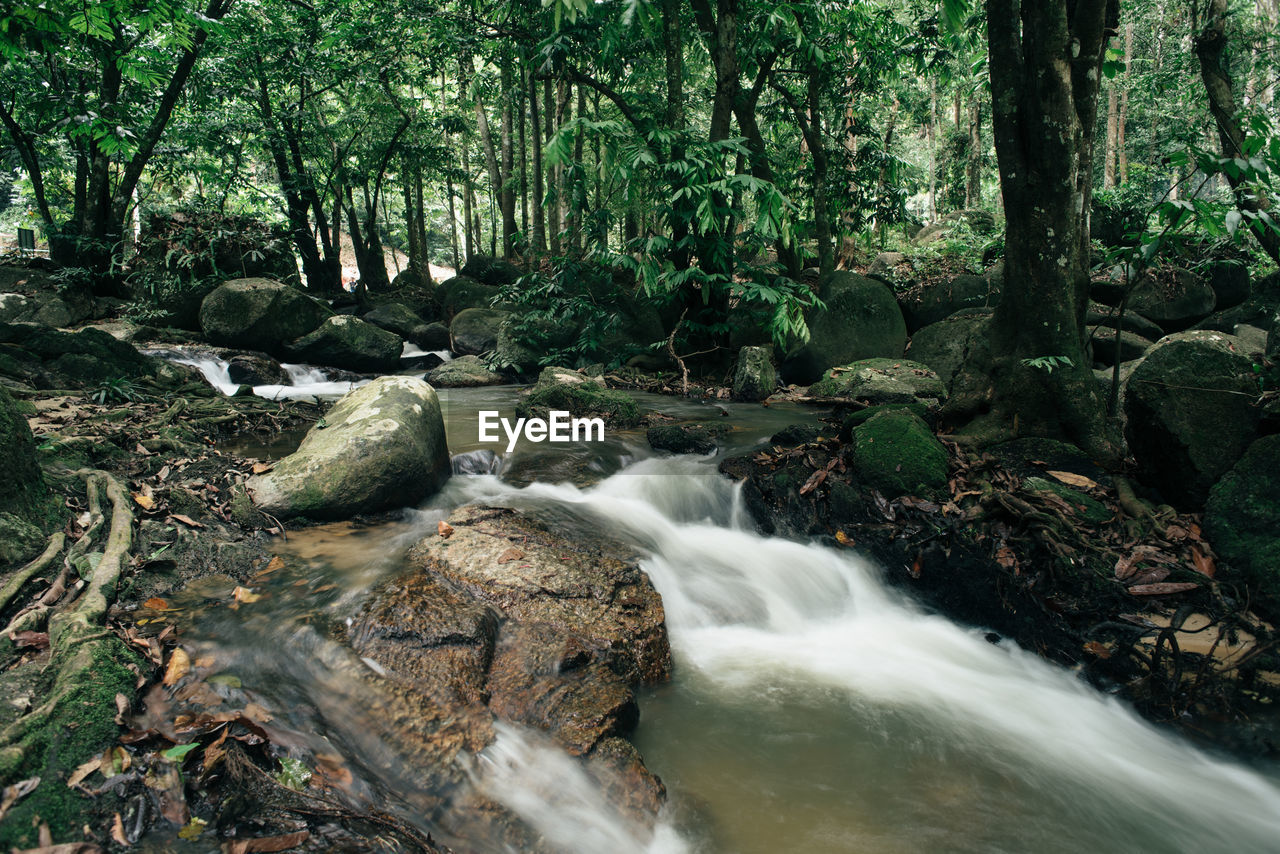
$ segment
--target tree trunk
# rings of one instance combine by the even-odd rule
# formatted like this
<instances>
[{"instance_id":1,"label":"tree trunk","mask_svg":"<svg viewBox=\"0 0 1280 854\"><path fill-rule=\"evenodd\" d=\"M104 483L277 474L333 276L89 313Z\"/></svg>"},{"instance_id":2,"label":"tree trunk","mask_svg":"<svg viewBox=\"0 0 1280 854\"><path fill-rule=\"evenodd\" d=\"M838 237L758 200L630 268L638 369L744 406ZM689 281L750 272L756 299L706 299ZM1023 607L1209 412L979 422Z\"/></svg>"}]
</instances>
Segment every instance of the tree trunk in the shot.
<instances>
[{"instance_id":1,"label":"tree trunk","mask_svg":"<svg viewBox=\"0 0 1280 854\"><path fill-rule=\"evenodd\" d=\"M1108 106L1104 158L1104 172L1103 185L1104 189L1113 189L1117 183L1118 144L1119 130L1119 93L1114 79L1108 87Z\"/></svg>"},{"instance_id":2,"label":"tree trunk","mask_svg":"<svg viewBox=\"0 0 1280 854\"><path fill-rule=\"evenodd\" d=\"M523 252L527 254L530 241L530 223L528 173L528 159L526 126L528 117L525 101L529 93L529 88L526 84L527 70L522 64L520 68L520 85L518 99L519 104L518 117L518 147L519 188L521 219L521 229L524 247Z\"/></svg>"},{"instance_id":3,"label":"tree trunk","mask_svg":"<svg viewBox=\"0 0 1280 854\"><path fill-rule=\"evenodd\" d=\"M1107 463L1118 462L1116 446L1108 437L1102 400L1085 354L1083 323L1088 293L1088 215L1092 184L1092 144L1097 118L1098 84L1110 4L1104 0L986 0L995 140L1006 216L1005 267L1002 299L988 328L987 341L970 353L947 408L948 420L966 422L960 434L967 442L984 443L1026 434L1067 439Z\"/></svg>"},{"instance_id":4,"label":"tree trunk","mask_svg":"<svg viewBox=\"0 0 1280 854\"><path fill-rule=\"evenodd\" d=\"M464 179L463 194L465 255L467 260L475 255L475 244L478 237L478 228L473 228L473 218L478 215L474 213L474 189L469 154L469 148L464 137L462 149Z\"/></svg>"},{"instance_id":5,"label":"tree trunk","mask_svg":"<svg viewBox=\"0 0 1280 854\"><path fill-rule=\"evenodd\" d=\"M928 222L935 222L938 216L937 201L937 134L938 112L936 83L931 76L929 80L930 92L930 113L926 129L929 158L929 176L926 217Z\"/></svg>"},{"instance_id":6,"label":"tree trunk","mask_svg":"<svg viewBox=\"0 0 1280 854\"><path fill-rule=\"evenodd\" d=\"M1230 77L1222 59L1227 46L1225 26L1228 9L1227 0L1210 0L1206 24L1195 40L1195 51L1200 64L1202 79L1208 95L1211 113L1216 124L1224 158L1240 158L1246 135L1237 118L1237 107ZM1251 212L1267 211L1270 207L1269 200L1247 187L1240 176L1227 173L1226 177L1232 188L1239 210ZM1280 234L1266 225L1260 224L1250 230L1266 253L1280 266Z\"/></svg>"},{"instance_id":7,"label":"tree trunk","mask_svg":"<svg viewBox=\"0 0 1280 854\"><path fill-rule=\"evenodd\" d=\"M967 147L965 207L969 209L981 208L982 199L981 178L982 154L983 149L981 134L981 107L979 96L975 91L969 101L969 142Z\"/></svg>"},{"instance_id":8,"label":"tree trunk","mask_svg":"<svg viewBox=\"0 0 1280 854\"><path fill-rule=\"evenodd\" d=\"M530 121L532 133L532 176L533 180L532 201L533 250L536 255L543 255L547 249L545 214L543 207L544 199L543 145L539 106L538 82L530 74L529 100L530 104Z\"/></svg>"},{"instance_id":9,"label":"tree trunk","mask_svg":"<svg viewBox=\"0 0 1280 854\"><path fill-rule=\"evenodd\" d=\"M566 197L566 171L564 165L558 164L553 167L554 201L550 226L551 232L551 246L553 254L560 254L563 250L561 237L566 225L566 213L568 201ZM571 90L571 85L563 75L556 79L556 88L554 126L557 134L569 119L569 105Z\"/></svg>"},{"instance_id":10,"label":"tree trunk","mask_svg":"<svg viewBox=\"0 0 1280 854\"><path fill-rule=\"evenodd\" d=\"M502 217L502 257L509 260L513 257L517 230L515 215L515 200L513 134L513 104L517 98L509 57L504 56L501 65L502 103L500 136L501 164L500 182L497 189Z\"/></svg>"},{"instance_id":11,"label":"tree trunk","mask_svg":"<svg viewBox=\"0 0 1280 854\"><path fill-rule=\"evenodd\" d=\"M1133 39L1133 26L1131 21L1125 24L1125 56L1124 87L1121 94L1117 128L1117 162L1119 182L1123 184L1128 182L1128 160L1126 136L1130 91L1130 65L1132 61L1133 53L1132 45Z\"/></svg>"}]
</instances>

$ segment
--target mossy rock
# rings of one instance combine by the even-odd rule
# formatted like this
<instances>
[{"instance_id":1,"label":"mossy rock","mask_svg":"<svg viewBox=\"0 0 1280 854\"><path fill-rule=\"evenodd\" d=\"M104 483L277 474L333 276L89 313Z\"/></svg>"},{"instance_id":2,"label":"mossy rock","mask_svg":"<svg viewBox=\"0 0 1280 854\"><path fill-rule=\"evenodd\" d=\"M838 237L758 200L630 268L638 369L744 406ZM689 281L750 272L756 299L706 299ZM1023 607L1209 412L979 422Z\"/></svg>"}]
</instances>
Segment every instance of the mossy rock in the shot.
<instances>
[{"instance_id":1,"label":"mossy rock","mask_svg":"<svg viewBox=\"0 0 1280 854\"><path fill-rule=\"evenodd\" d=\"M786 382L812 383L831 367L863 359L880 358L896 358L902 355L907 341L907 328L902 313L890 288L884 282L842 270L823 280L821 292L826 308L811 312L808 318L810 337L808 342L789 353L780 372Z\"/></svg>"},{"instance_id":2,"label":"mossy rock","mask_svg":"<svg viewBox=\"0 0 1280 854\"><path fill-rule=\"evenodd\" d=\"M1102 524L1112 517L1111 511L1104 505L1087 495L1054 480L1036 477L1029 477L1023 481L1023 487L1034 492L1048 492L1060 497L1070 505L1074 514L1081 520L1090 524Z\"/></svg>"},{"instance_id":3,"label":"mossy rock","mask_svg":"<svg viewBox=\"0 0 1280 854\"><path fill-rule=\"evenodd\" d=\"M448 361L429 371L424 379L434 387L450 388L474 387L505 384L507 380L501 374L490 369L483 359L477 356L467 355Z\"/></svg>"},{"instance_id":4,"label":"mossy rock","mask_svg":"<svg viewBox=\"0 0 1280 854\"><path fill-rule=\"evenodd\" d=\"M734 375L732 390L733 399L741 401L759 401L768 398L774 391L777 384L777 374L772 362L772 349L768 347L752 346L742 348L739 353Z\"/></svg>"},{"instance_id":5,"label":"mossy rock","mask_svg":"<svg viewBox=\"0 0 1280 854\"><path fill-rule=\"evenodd\" d=\"M516 406L517 417L527 418L532 417L546 418L551 410L567 411L574 417L602 417L609 426L620 427L634 426L640 423L641 415L636 401L626 393L601 387L593 382L585 382L575 385L558 383L535 386L526 398Z\"/></svg>"},{"instance_id":6,"label":"mossy rock","mask_svg":"<svg viewBox=\"0 0 1280 854\"><path fill-rule=\"evenodd\" d=\"M12 514L21 521L29 522L43 515L48 494L38 459L33 435L17 403L0 387L0 453L5 461L5 474L0 479L0 511Z\"/></svg>"},{"instance_id":7,"label":"mossy rock","mask_svg":"<svg viewBox=\"0 0 1280 854\"><path fill-rule=\"evenodd\" d=\"M286 344L313 331L333 313L328 307L297 289L264 278L245 278L226 282L210 293L202 303L199 316L201 328L211 343L281 355Z\"/></svg>"},{"instance_id":8,"label":"mossy rock","mask_svg":"<svg viewBox=\"0 0 1280 854\"><path fill-rule=\"evenodd\" d=\"M769 440L771 444L787 447L791 447L815 441L821 435L821 430L817 425L806 423L798 423L787 426L772 435Z\"/></svg>"},{"instance_id":9,"label":"mossy rock","mask_svg":"<svg viewBox=\"0 0 1280 854\"><path fill-rule=\"evenodd\" d=\"M40 529L24 519L8 512L0 512L0 566L7 564L21 564L35 556L44 544L44 537Z\"/></svg>"},{"instance_id":10,"label":"mossy rock","mask_svg":"<svg viewBox=\"0 0 1280 854\"><path fill-rule=\"evenodd\" d=\"M935 405L947 396L946 389L939 377L927 365L902 359L866 359L832 369L809 388L809 398L858 401L874 405L922 403L926 405Z\"/></svg>"},{"instance_id":11,"label":"mossy rock","mask_svg":"<svg viewBox=\"0 0 1280 854\"><path fill-rule=\"evenodd\" d=\"M337 315L327 319L311 332L295 341L288 348L293 358L309 363L359 372L378 372L394 370L398 366L404 343L399 336L373 324L349 315Z\"/></svg>"},{"instance_id":12,"label":"mossy rock","mask_svg":"<svg viewBox=\"0 0 1280 854\"><path fill-rule=\"evenodd\" d=\"M1211 488L1204 516L1204 527L1211 543L1219 555L1259 587L1264 594L1272 598L1271 611L1280 603L1280 514L1280 435L1270 435L1255 441L1235 466Z\"/></svg>"},{"instance_id":13,"label":"mossy rock","mask_svg":"<svg viewBox=\"0 0 1280 854\"><path fill-rule=\"evenodd\" d=\"M646 431L646 439L653 450L664 450L676 454L692 454L703 455L713 453L719 448L716 439L728 432L728 426L721 424L672 424L652 427Z\"/></svg>"},{"instance_id":14,"label":"mossy rock","mask_svg":"<svg viewBox=\"0 0 1280 854\"><path fill-rule=\"evenodd\" d=\"M461 355L481 355L493 351L497 346L501 329L505 321L511 316L510 312L496 309L468 308L458 313L453 319L449 327L450 339L450 350Z\"/></svg>"},{"instance_id":15,"label":"mossy rock","mask_svg":"<svg viewBox=\"0 0 1280 854\"><path fill-rule=\"evenodd\" d=\"M864 484L877 489L890 498L911 494L926 496L937 494L947 486L948 455L946 449L920 417L908 411L897 409L877 413L852 431L852 461L859 480Z\"/></svg>"},{"instance_id":16,"label":"mossy rock","mask_svg":"<svg viewBox=\"0 0 1280 854\"><path fill-rule=\"evenodd\" d=\"M839 435L840 441L849 442L855 429L868 420L878 414L889 411L906 411L924 420L929 412L928 406L918 403L908 404L884 404L874 405L850 414L843 421Z\"/></svg>"}]
</instances>

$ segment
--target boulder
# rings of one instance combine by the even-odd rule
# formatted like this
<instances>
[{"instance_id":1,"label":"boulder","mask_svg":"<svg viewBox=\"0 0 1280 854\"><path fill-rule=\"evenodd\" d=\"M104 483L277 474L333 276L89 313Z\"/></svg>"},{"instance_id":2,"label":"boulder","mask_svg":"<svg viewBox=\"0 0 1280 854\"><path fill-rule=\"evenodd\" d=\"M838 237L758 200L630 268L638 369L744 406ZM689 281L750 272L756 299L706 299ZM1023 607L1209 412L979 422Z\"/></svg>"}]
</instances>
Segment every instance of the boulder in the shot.
<instances>
[{"instance_id":1,"label":"boulder","mask_svg":"<svg viewBox=\"0 0 1280 854\"><path fill-rule=\"evenodd\" d=\"M45 544L45 538L39 528L17 515L7 512L0 512L0 566L22 564L39 554Z\"/></svg>"},{"instance_id":2,"label":"boulder","mask_svg":"<svg viewBox=\"0 0 1280 854\"><path fill-rule=\"evenodd\" d=\"M0 297L0 323L26 322L38 310L39 304L37 300L22 294L14 293L2 293Z\"/></svg>"},{"instance_id":3,"label":"boulder","mask_svg":"<svg viewBox=\"0 0 1280 854\"><path fill-rule=\"evenodd\" d=\"M252 386L269 385L290 385L289 373L278 362L265 354L253 353L242 353L234 356L228 361L228 378L234 383Z\"/></svg>"},{"instance_id":4,"label":"boulder","mask_svg":"<svg viewBox=\"0 0 1280 854\"><path fill-rule=\"evenodd\" d=\"M772 362L772 349L767 347L743 347L739 352L733 380L732 391L733 399L741 401L758 401L766 399L773 393L777 385L777 375Z\"/></svg>"},{"instance_id":5,"label":"boulder","mask_svg":"<svg viewBox=\"0 0 1280 854\"><path fill-rule=\"evenodd\" d=\"M476 356L461 356L430 370L425 377L432 386L444 388L474 387L505 384L507 380L504 376L490 369L484 361Z\"/></svg>"},{"instance_id":6,"label":"boulder","mask_svg":"<svg viewBox=\"0 0 1280 854\"><path fill-rule=\"evenodd\" d=\"M428 323L407 306L401 303L385 303L364 314L362 319L402 338L425 350L441 349L441 346L429 346L439 341L438 336ZM446 342L443 346L447 347L447 335Z\"/></svg>"},{"instance_id":7,"label":"boulder","mask_svg":"<svg viewBox=\"0 0 1280 854\"><path fill-rule=\"evenodd\" d=\"M1251 290L1250 274L1247 265L1237 260L1223 260L1210 263L1205 270L1205 277L1216 297L1216 309L1221 310L1238 306L1249 298Z\"/></svg>"},{"instance_id":8,"label":"boulder","mask_svg":"<svg viewBox=\"0 0 1280 854\"><path fill-rule=\"evenodd\" d=\"M507 261L483 255L472 255L459 271L459 275L471 278L487 285L496 287L504 285L513 284L524 274L518 267Z\"/></svg>"},{"instance_id":9,"label":"boulder","mask_svg":"<svg viewBox=\"0 0 1280 854\"><path fill-rule=\"evenodd\" d=\"M82 322L93 314L92 300L85 295L50 293L29 297L19 294L0 294L0 322L27 322L53 328L66 328Z\"/></svg>"},{"instance_id":10,"label":"boulder","mask_svg":"<svg viewBox=\"0 0 1280 854\"><path fill-rule=\"evenodd\" d=\"M280 460L270 472L252 478L246 483L259 509L281 518L300 516L317 519L335 519L415 504L437 491L451 473L441 408L435 390L423 381L407 377L382 377L347 394L309 431L296 452Z\"/></svg>"},{"instance_id":11,"label":"boulder","mask_svg":"<svg viewBox=\"0 0 1280 854\"><path fill-rule=\"evenodd\" d=\"M430 351L448 350L450 345L449 329L445 324L438 322L433 322L426 325L422 333L422 338L420 342L416 342L420 348Z\"/></svg>"},{"instance_id":12,"label":"boulder","mask_svg":"<svg viewBox=\"0 0 1280 854\"><path fill-rule=\"evenodd\" d=\"M981 308L985 309L994 308L1000 301L1002 285L998 278L966 274L955 277L945 284L927 285L916 287L900 295L898 299L909 332L913 332L925 326L940 321L963 309Z\"/></svg>"},{"instance_id":13,"label":"boulder","mask_svg":"<svg viewBox=\"0 0 1280 854\"><path fill-rule=\"evenodd\" d=\"M1190 331L1167 336L1154 346L1129 377L1125 397L1126 435L1143 481L1160 489L1168 502L1180 508L1197 509L1204 504L1210 487L1239 459L1256 435L1259 413L1255 402L1259 390L1250 359L1244 355L1239 342L1231 336L1211 331Z\"/></svg>"},{"instance_id":14,"label":"boulder","mask_svg":"<svg viewBox=\"0 0 1280 854\"><path fill-rule=\"evenodd\" d=\"M985 335L990 314L966 314L952 316L919 329L912 337L907 355L914 361L926 366L935 372L943 382L949 394L971 347Z\"/></svg>"},{"instance_id":15,"label":"boulder","mask_svg":"<svg viewBox=\"0 0 1280 854\"><path fill-rule=\"evenodd\" d=\"M135 380L149 376L164 380L180 380L184 372L179 367L142 354L132 346L116 339L100 329L88 328L73 332L45 328L31 324L0 324L0 350L0 373L39 389L84 388L122 379Z\"/></svg>"},{"instance_id":16,"label":"boulder","mask_svg":"<svg viewBox=\"0 0 1280 854\"><path fill-rule=\"evenodd\" d=\"M859 402L870 404L899 404L922 403L929 406L936 405L947 396L946 389L939 376L925 365L903 359L867 359L832 369L824 378L809 388L809 397L814 399Z\"/></svg>"},{"instance_id":17,"label":"boulder","mask_svg":"<svg viewBox=\"0 0 1280 854\"><path fill-rule=\"evenodd\" d=\"M441 306L442 318L447 321L452 319L458 313L469 308L489 308L499 292L497 288L480 282L467 276L460 275L444 281L438 286L437 295Z\"/></svg>"},{"instance_id":18,"label":"boulder","mask_svg":"<svg viewBox=\"0 0 1280 854\"><path fill-rule=\"evenodd\" d=\"M468 308L454 316L449 328L451 344L449 349L460 355L481 355L496 350L501 325L510 316L510 312L495 309Z\"/></svg>"},{"instance_id":19,"label":"boulder","mask_svg":"<svg viewBox=\"0 0 1280 854\"><path fill-rule=\"evenodd\" d=\"M1269 435L1254 441L1235 465L1211 488L1204 515L1204 529L1215 551L1274 602L1280 600L1280 516L1280 435Z\"/></svg>"},{"instance_id":20,"label":"boulder","mask_svg":"<svg viewBox=\"0 0 1280 854\"><path fill-rule=\"evenodd\" d=\"M267 279L251 278L229 281L213 290L201 304L199 316L201 328L210 342L218 345L283 355L289 342L306 335L321 325L333 313L325 305L296 289Z\"/></svg>"},{"instance_id":21,"label":"boulder","mask_svg":"<svg viewBox=\"0 0 1280 854\"><path fill-rule=\"evenodd\" d=\"M1165 333L1161 327L1140 315L1127 310L1121 317L1116 308L1092 301L1086 310L1085 325L1091 329L1095 327L1119 328L1124 331L1133 333L1153 342L1162 337Z\"/></svg>"},{"instance_id":22,"label":"boulder","mask_svg":"<svg viewBox=\"0 0 1280 854\"><path fill-rule=\"evenodd\" d=\"M907 261L907 256L901 252L881 252L867 268L867 276L892 281L896 275L896 268Z\"/></svg>"},{"instance_id":23,"label":"boulder","mask_svg":"<svg viewBox=\"0 0 1280 854\"><path fill-rule=\"evenodd\" d=\"M1206 318L1215 310L1216 296L1212 288L1204 279L1182 268L1167 267L1147 271L1135 284L1128 302L1130 309L1158 325L1167 332L1181 331Z\"/></svg>"},{"instance_id":24,"label":"boulder","mask_svg":"<svg viewBox=\"0 0 1280 854\"><path fill-rule=\"evenodd\" d=\"M859 481L880 491L887 499L909 494L928 496L941 492L947 485L948 454L945 448L921 418L905 410L881 411L853 429L851 439L852 449L850 460Z\"/></svg>"},{"instance_id":25,"label":"boulder","mask_svg":"<svg viewBox=\"0 0 1280 854\"><path fill-rule=\"evenodd\" d=\"M891 290L883 282L853 273L841 271L831 274L820 289L827 310L811 312L808 319L811 340L789 354L780 371L785 381L805 384L812 383L830 368L853 361L877 357L894 358L901 356L906 343L906 324Z\"/></svg>"},{"instance_id":26,"label":"boulder","mask_svg":"<svg viewBox=\"0 0 1280 854\"><path fill-rule=\"evenodd\" d=\"M814 441L819 437L821 430L817 425L806 423L796 423L788 426L773 434L769 440L771 444L787 447L792 447Z\"/></svg>"},{"instance_id":27,"label":"boulder","mask_svg":"<svg viewBox=\"0 0 1280 854\"><path fill-rule=\"evenodd\" d=\"M1093 331L1090 345L1093 363L1109 366L1116 364L1116 330L1108 327L1099 327ZM1153 344L1153 342L1131 332L1121 330L1118 334L1120 347L1120 362L1127 362L1141 358Z\"/></svg>"},{"instance_id":28,"label":"boulder","mask_svg":"<svg viewBox=\"0 0 1280 854\"><path fill-rule=\"evenodd\" d=\"M22 521L37 515L48 493L37 457L35 442L26 418L8 392L0 387L0 455L4 460L4 476L0 478L0 512L10 514Z\"/></svg>"},{"instance_id":29,"label":"boulder","mask_svg":"<svg viewBox=\"0 0 1280 854\"><path fill-rule=\"evenodd\" d=\"M548 387L556 385L563 385L573 387L586 385L601 388L606 388L606 384L602 376L596 375L590 375L583 372L558 366L548 366L541 371L536 386L541 387Z\"/></svg>"},{"instance_id":30,"label":"boulder","mask_svg":"<svg viewBox=\"0 0 1280 854\"><path fill-rule=\"evenodd\" d=\"M718 447L716 439L728 432L728 426L717 424L673 424L651 427L646 432L646 439L651 448L670 452L676 454L694 454L703 455L714 453Z\"/></svg>"},{"instance_id":31,"label":"boulder","mask_svg":"<svg viewBox=\"0 0 1280 854\"><path fill-rule=\"evenodd\" d=\"M548 368L541 375L539 381L516 407L516 416L524 418L536 417L547 418L551 410L568 411L572 417L601 417L609 426L620 427L636 426L641 420L641 414L635 400L625 392L609 389L592 377L582 382L566 382L563 373L549 374L552 368Z\"/></svg>"},{"instance_id":32,"label":"boulder","mask_svg":"<svg viewBox=\"0 0 1280 854\"><path fill-rule=\"evenodd\" d=\"M359 372L394 371L398 366L404 343L397 335L350 315L336 315L324 321L317 329L293 342L288 348L292 358L308 363Z\"/></svg>"}]
</instances>

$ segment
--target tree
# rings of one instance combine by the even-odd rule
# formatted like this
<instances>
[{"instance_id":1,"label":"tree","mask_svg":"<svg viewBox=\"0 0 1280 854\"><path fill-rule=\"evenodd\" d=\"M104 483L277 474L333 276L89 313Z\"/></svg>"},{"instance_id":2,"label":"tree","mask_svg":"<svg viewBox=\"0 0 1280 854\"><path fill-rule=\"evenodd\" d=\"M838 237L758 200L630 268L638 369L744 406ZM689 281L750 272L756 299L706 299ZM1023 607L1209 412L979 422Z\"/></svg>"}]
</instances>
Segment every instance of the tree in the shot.
<instances>
[{"instance_id":1,"label":"tree","mask_svg":"<svg viewBox=\"0 0 1280 854\"><path fill-rule=\"evenodd\" d=\"M989 441L1023 434L1065 438L1101 458L1115 458L1094 376L1085 357L1083 326L1089 286L1089 214L1093 183L1093 152L1103 51L1117 10L1109 0L987 0L986 8L995 141L1006 219L1003 297L989 325L986 347L968 361L959 387L948 408L948 417L968 422L963 431L968 440Z\"/></svg>"},{"instance_id":2,"label":"tree","mask_svg":"<svg viewBox=\"0 0 1280 854\"><path fill-rule=\"evenodd\" d=\"M46 3L18 5L0 21L0 72L6 82L0 96L0 118L32 182L34 202L43 221L54 260L109 272L122 244L125 220L140 180L153 155L213 28L230 10L235 0L210 0L195 8L176 3L145 4L124 0L87 3L52 0ZM57 198L63 189L49 185L49 175L63 158L73 162L71 199ZM60 214L69 200L70 215Z\"/></svg>"}]
</instances>

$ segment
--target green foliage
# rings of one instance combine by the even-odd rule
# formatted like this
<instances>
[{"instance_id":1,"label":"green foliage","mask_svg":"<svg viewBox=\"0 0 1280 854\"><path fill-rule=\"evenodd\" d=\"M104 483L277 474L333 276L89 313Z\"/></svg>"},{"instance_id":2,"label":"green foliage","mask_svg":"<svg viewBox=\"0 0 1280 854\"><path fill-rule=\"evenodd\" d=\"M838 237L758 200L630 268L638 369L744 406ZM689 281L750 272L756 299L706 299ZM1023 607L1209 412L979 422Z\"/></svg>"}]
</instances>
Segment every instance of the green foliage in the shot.
<instances>
[{"instance_id":1,"label":"green foliage","mask_svg":"<svg viewBox=\"0 0 1280 854\"><path fill-rule=\"evenodd\" d=\"M1055 368L1073 366L1073 360L1066 356L1057 355L1059 356L1044 356L1022 359L1021 364L1025 366L1051 374Z\"/></svg>"},{"instance_id":2,"label":"green foliage","mask_svg":"<svg viewBox=\"0 0 1280 854\"><path fill-rule=\"evenodd\" d=\"M126 377L118 377L100 382L91 395L91 399L98 404L134 402L145 399L146 395L133 381Z\"/></svg>"},{"instance_id":3,"label":"green foliage","mask_svg":"<svg viewBox=\"0 0 1280 854\"><path fill-rule=\"evenodd\" d=\"M518 308L508 330L517 344L537 354L539 365L575 365L582 362L601 361L613 363L630 354L604 352L606 337L620 321L619 310L621 294L609 268L566 258L549 272L537 270L502 288L496 301L514 304ZM489 365L497 371L518 366L503 362L503 354L499 352L490 356Z\"/></svg>"},{"instance_id":4,"label":"green foliage","mask_svg":"<svg viewBox=\"0 0 1280 854\"><path fill-rule=\"evenodd\" d=\"M285 756L280 758L281 770L273 775L274 779L283 786L298 791L304 791L312 777L312 771L301 761L292 757Z\"/></svg>"}]
</instances>

